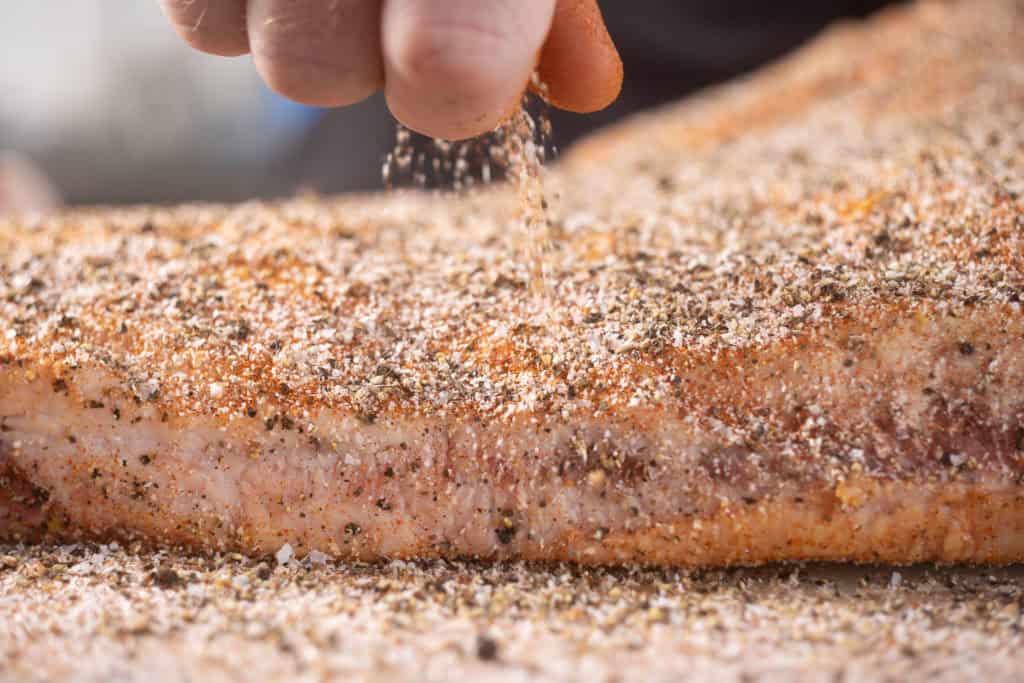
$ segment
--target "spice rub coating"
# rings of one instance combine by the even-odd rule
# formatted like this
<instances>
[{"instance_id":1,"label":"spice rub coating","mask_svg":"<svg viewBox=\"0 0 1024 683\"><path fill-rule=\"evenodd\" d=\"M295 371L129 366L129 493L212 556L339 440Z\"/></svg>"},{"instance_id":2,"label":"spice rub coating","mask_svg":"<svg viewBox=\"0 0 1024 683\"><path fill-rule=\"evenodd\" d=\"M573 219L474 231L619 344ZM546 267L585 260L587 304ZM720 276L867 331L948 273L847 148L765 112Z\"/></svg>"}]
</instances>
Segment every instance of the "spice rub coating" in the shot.
<instances>
[{"instance_id":1,"label":"spice rub coating","mask_svg":"<svg viewBox=\"0 0 1024 683\"><path fill-rule=\"evenodd\" d=\"M832 33L790 60L742 82L634 121L582 145L553 176L547 292L534 293L515 224L515 195L497 190L456 200L415 194L247 205L76 211L53 219L0 222L0 532L7 536L132 537L266 553L285 543L347 557L473 556L680 564L754 563L785 559L1008 561L1024 560L1024 136L1024 17L1019 3L996 0L980 3L920 3Z\"/></svg>"}]
</instances>

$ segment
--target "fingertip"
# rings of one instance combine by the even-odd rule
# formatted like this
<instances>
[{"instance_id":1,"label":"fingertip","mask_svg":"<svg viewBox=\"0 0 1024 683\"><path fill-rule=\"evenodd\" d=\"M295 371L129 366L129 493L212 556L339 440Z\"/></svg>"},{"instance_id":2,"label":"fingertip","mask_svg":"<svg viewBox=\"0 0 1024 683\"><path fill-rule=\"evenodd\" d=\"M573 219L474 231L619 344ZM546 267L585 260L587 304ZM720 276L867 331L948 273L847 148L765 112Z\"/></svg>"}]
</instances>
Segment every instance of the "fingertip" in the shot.
<instances>
[{"instance_id":1,"label":"fingertip","mask_svg":"<svg viewBox=\"0 0 1024 683\"><path fill-rule=\"evenodd\" d=\"M248 38L244 34L240 36L225 34L218 34L200 33L184 29L179 26L175 26L176 32L182 40L192 48L200 52L214 56L225 57L238 57L249 53L249 47Z\"/></svg>"},{"instance_id":2,"label":"fingertip","mask_svg":"<svg viewBox=\"0 0 1024 683\"><path fill-rule=\"evenodd\" d=\"M249 53L249 40L246 28L246 11L245 0L210 0L205 3L198 3L193 0L161 0L161 6L178 36L193 49L216 56L235 57Z\"/></svg>"},{"instance_id":3,"label":"fingertip","mask_svg":"<svg viewBox=\"0 0 1024 683\"><path fill-rule=\"evenodd\" d=\"M439 107L423 100L414 90L393 86L385 88L385 97L388 108L397 121L410 130L430 137L453 141L466 140L492 131L513 116L519 107L525 83L512 96L496 106L480 106L470 107L454 105L450 107Z\"/></svg>"},{"instance_id":4,"label":"fingertip","mask_svg":"<svg viewBox=\"0 0 1024 683\"><path fill-rule=\"evenodd\" d=\"M292 101L312 107L329 108L349 106L364 101L378 91L382 80L371 72L349 75L316 62L293 56L285 57L278 55L270 56L257 50L253 60L258 73L268 87L276 93Z\"/></svg>"},{"instance_id":5,"label":"fingertip","mask_svg":"<svg viewBox=\"0 0 1024 683\"><path fill-rule=\"evenodd\" d=\"M591 113L606 108L618 98L623 84L624 70L621 58L608 31L596 0L559 0L551 30L542 52L539 68L540 77L547 87L549 101L558 108L577 113Z\"/></svg>"},{"instance_id":6,"label":"fingertip","mask_svg":"<svg viewBox=\"0 0 1024 683\"><path fill-rule=\"evenodd\" d=\"M515 109L533 71L554 11L554 0L524 0L513 4L482 2L478 0L391 0L385 4L383 48L386 68L386 97L393 114L407 126L426 135L448 139L465 139L493 129Z\"/></svg>"}]
</instances>

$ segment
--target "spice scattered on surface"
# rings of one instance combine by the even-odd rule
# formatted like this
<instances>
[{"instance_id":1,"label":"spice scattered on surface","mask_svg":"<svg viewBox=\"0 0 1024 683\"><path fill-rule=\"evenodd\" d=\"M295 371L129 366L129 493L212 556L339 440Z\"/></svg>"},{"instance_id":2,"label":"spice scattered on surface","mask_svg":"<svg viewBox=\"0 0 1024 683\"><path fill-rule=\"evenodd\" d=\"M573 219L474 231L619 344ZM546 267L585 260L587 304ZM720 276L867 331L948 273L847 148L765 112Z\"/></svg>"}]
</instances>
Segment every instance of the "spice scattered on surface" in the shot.
<instances>
[{"instance_id":1,"label":"spice scattered on surface","mask_svg":"<svg viewBox=\"0 0 1024 683\"><path fill-rule=\"evenodd\" d=\"M0 546L0 677L9 680L83 681L120 680L158 682L244 679L280 683L306 678L325 681L388 680L505 682L525 678L541 681L599 680L644 683L663 680L770 681L900 680L909 683L954 683L964 680L1010 681L1019 678L1024 647L1024 570L918 566L899 569L899 580L890 568L810 565L690 572L674 570L577 568L568 565L519 563L488 565L460 562L290 563L271 572L264 561L216 553L199 557L173 551L149 552L140 548L78 544L46 547ZM158 561L162 570L193 578L169 591L150 578Z\"/></svg>"}]
</instances>

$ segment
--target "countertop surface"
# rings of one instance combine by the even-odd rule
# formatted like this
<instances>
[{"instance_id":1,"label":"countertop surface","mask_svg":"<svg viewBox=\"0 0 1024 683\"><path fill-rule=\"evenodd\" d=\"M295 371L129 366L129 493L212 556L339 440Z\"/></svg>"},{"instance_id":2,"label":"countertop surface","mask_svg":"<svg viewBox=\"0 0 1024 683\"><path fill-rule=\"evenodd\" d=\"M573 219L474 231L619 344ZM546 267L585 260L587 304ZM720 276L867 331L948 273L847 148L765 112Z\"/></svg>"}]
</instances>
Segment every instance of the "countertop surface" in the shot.
<instances>
[{"instance_id":1,"label":"countertop surface","mask_svg":"<svg viewBox=\"0 0 1024 683\"><path fill-rule=\"evenodd\" d=\"M319 555L280 563L277 558L201 557L112 546L21 546L0 546L0 679L7 681L442 680L733 681L1011 681L1024 677L1024 570L921 566L908 568L813 565L706 571L589 569L558 565L393 562L373 565L340 564Z\"/></svg>"}]
</instances>

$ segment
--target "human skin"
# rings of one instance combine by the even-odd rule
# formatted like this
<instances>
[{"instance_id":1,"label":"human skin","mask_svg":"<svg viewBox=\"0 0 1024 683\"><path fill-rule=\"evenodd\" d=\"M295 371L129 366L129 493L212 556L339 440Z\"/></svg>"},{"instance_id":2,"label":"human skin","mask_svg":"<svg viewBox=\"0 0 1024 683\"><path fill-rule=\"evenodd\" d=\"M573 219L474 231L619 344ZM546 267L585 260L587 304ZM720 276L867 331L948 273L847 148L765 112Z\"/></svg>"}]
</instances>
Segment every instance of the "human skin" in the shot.
<instances>
[{"instance_id":1,"label":"human skin","mask_svg":"<svg viewBox=\"0 0 1024 683\"><path fill-rule=\"evenodd\" d=\"M60 200L58 194L43 172L26 159L18 155L0 150L0 219L6 214L14 214L32 212L44 212L52 210L59 206Z\"/></svg>"},{"instance_id":2,"label":"human skin","mask_svg":"<svg viewBox=\"0 0 1024 683\"><path fill-rule=\"evenodd\" d=\"M623 75L621 60L607 31L596 0L160 0L164 10L179 35L193 48L216 55L233 56L251 53L260 75L273 90L297 102L329 108L354 104L383 89L393 115L413 130L436 137L460 140L494 128L514 109L534 70L539 70L554 106L580 113L598 111L618 97Z\"/></svg>"}]
</instances>

